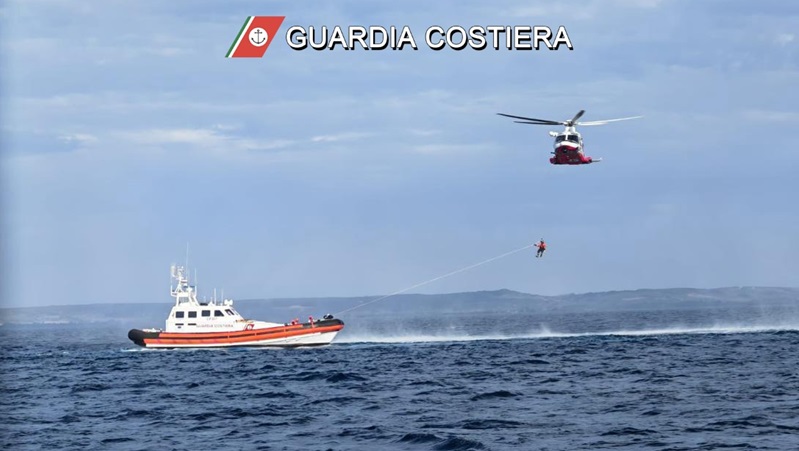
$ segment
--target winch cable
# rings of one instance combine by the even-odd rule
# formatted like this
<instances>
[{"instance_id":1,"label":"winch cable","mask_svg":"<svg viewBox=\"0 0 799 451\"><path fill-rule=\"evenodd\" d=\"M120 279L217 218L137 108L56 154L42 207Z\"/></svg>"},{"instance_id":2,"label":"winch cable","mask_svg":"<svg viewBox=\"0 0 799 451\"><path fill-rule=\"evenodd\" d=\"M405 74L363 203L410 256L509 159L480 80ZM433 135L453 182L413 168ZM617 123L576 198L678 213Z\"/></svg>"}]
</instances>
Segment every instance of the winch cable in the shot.
<instances>
[{"instance_id":1,"label":"winch cable","mask_svg":"<svg viewBox=\"0 0 799 451\"><path fill-rule=\"evenodd\" d=\"M459 269L448 273L403 289L377 298L369 301L341 311L335 314L337 316L364 306L369 305L388 298L405 292L412 289L423 286L442 279L480 266L500 259L533 247L537 245L537 243L533 243L488 259Z\"/></svg>"}]
</instances>

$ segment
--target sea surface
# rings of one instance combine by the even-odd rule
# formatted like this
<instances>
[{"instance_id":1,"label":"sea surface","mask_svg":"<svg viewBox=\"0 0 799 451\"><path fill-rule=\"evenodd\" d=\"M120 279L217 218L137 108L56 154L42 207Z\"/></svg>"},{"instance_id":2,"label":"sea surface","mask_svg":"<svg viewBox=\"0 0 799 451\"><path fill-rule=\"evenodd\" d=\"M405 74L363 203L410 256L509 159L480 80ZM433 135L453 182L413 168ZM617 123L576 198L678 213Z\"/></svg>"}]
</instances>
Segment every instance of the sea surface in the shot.
<instances>
[{"instance_id":1,"label":"sea surface","mask_svg":"<svg viewBox=\"0 0 799 451\"><path fill-rule=\"evenodd\" d=\"M188 350L146 350L129 343L127 329L152 326L116 322L85 324L5 324L0 327L0 368L2 379L0 442L3 449L192 450L260 449L267 450L687 450L704 449L799 450L799 320L793 312L763 312L741 309L722 311L621 312L531 316L508 313L456 313L419 317L353 316L332 345L316 348L280 349L245 348Z\"/></svg>"}]
</instances>

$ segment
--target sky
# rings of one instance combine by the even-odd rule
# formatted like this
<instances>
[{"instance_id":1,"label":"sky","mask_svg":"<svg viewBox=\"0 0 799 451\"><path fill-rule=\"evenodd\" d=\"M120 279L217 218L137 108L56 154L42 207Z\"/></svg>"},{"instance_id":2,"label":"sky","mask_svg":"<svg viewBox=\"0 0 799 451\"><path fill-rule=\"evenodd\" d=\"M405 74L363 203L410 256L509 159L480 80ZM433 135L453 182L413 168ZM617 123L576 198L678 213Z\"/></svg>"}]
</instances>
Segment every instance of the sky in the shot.
<instances>
[{"instance_id":1,"label":"sky","mask_svg":"<svg viewBox=\"0 0 799 451\"><path fill-rule=\"evenodd\" d=\"M545 239L549 250L541 260L531 248L412 290L418 294L507 289L545 295L645 288L747 286L799 286L799 149L795 143L799 120L799 3L782 1L576 0L571 2L459 1L231 1L7 0L0 5L0 163L2 190L2 305L7 307L97 303L168 302L169 265L188 260L203 295L217 288L233 299L379 295L393 292ZM423 32L431 26L565 26L574 48L536 51L426 49ZM280 40L290 26L410 26L420 50L295 51ZM568 119L584 108L586 121L641 115L642 119L582 129L587 155L604 158L600 164L571 167L551 166L549 127L517 125L497 112L560 120ZM261 59L224 59L243 22L249 15L285 15L278 37Z\"/></svg>"}]
</instances>

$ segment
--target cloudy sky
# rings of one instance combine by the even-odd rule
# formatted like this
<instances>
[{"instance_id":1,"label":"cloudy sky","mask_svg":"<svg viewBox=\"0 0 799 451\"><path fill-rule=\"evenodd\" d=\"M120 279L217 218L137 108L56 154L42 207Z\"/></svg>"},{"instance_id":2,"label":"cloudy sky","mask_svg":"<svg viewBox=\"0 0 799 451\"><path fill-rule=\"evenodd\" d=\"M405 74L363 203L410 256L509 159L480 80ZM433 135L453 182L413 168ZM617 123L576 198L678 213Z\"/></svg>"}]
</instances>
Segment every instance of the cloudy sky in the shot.
<instances>
[{"instance_id":1,"label":"cloudy sky","mask_svg":"<svg viewBox=\"0 0 799 451\"><path fill-rule=\"evenodd\" d=\"M550 245L545 260L527 250L412 291L434 293L506 288L541 294L667 287L711 287L746 285L799 286L799 150L795 135L799 128L799 3L782 1L576 0L572 2L360 1L132 1L8 0L0 5L1 67L3 305L12 306L117 302L171 302L167 290L169 264L183 261L188 242L190 267L197 268L201 292L221 287L234 298L379 295L395 291L546 238ZM224 55L248 15L286 15L279 36L290 26L409 25L421 48L417 51L296 51L276 40L262 59L225 59ZM522 25L566 26L574 51L429 51L422 42L429 26ZM584 121L644 114L645 119L582 129L588 154L605 160L591 166L559 167L547 163L552 143L547 127L521 126L494 113L501 112L562 120L585 108Z\"/></svg>"}]
</instances>

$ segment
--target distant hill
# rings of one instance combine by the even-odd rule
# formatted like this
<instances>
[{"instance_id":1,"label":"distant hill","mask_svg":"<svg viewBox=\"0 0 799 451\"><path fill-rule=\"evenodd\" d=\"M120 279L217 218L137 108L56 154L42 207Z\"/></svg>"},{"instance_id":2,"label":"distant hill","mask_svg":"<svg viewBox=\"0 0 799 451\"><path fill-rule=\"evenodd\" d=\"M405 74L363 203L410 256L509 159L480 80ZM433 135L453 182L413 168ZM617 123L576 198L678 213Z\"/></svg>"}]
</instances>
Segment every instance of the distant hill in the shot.
<instances>
[{"instance_id":1,"label":"distant hill","mask_svg":"<svg viewBox=\"0 0 799 451\"><path fill-rule=\"evenodd\" d=\"M672 289L647 289L547 296L504 290L425 295L421 294L401 294L375 302L380 296L356 297L266 299L235 300L235 306L245 317L276 321L290 321L293 317L304 319L311 315L318 317L326 313L341 314L341 318L367 318L385 315L398 316L415 316L437 314L494 312L539 314L558 313L672 310L724 308L741 306L762 307L799 306L799 288L763 287L730 287L711 289L676 288ZM129 324L133 327L161 327L172 305L169 299L162 303L102 304L21 308L0 308L0 322L8 324L114 322Z\"/></svg>"}]
</instances>

